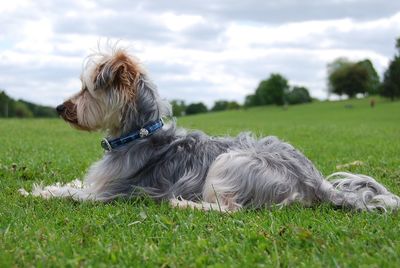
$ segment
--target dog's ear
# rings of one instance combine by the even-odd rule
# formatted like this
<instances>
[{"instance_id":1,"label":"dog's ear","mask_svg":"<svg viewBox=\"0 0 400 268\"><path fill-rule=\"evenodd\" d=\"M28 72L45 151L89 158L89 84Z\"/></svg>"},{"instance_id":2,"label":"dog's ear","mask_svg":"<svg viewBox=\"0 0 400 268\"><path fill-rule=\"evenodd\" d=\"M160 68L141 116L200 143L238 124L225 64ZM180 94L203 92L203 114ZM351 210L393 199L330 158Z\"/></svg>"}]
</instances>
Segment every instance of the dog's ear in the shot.
<instances>
[{"instance_id":1,"label":"dog's ear","mask_svg":"<svg viewBox=\"0 0 400 268\"><path fill-rule=\"evenodd\" d=\"M136 93L136 89L140 76L143 72L139 65L123 51L117 51L113 56L113 57L104 63L98 66L98 73L95 79L95 89L107 89L116 90L120 92L127 101L135 99Z\"/></svg>"}]
</instances>

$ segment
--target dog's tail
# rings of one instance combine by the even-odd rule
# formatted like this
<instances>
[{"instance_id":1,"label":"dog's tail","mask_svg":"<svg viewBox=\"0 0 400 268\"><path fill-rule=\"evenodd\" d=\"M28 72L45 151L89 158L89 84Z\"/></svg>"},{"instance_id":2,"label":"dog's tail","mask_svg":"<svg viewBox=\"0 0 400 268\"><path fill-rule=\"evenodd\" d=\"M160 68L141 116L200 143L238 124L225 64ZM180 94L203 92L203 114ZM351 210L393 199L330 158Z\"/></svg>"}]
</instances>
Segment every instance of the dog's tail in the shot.
<instances>
[{"instance_id":1,"label":"dog's tail","mask_svg":"<svg viewBox=\"0 0 400 268\"><path fill-rule=\"evenodd\" d=\"M334 204L335 206L364 211L370 211L379 210L381 211L396 210L400 208L400 198L387 190L384 186L380 184L373 178L365 175L347 173L345 172L338 172L330 175L321 184L319 193L321 194L320 198Z\"/></svg>"}]
</instances>

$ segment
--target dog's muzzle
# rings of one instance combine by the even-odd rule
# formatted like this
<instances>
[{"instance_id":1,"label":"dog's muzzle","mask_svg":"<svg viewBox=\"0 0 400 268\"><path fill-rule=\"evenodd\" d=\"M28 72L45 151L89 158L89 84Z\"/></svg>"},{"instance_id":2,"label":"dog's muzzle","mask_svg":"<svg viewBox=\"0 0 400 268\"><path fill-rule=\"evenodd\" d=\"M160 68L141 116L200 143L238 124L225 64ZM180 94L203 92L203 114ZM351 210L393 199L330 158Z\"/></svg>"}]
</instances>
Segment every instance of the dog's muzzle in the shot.
<instances>
[{"instance_id":1,"label":"dog's muzzle","mask_svg":"<svg viewBox=\"0 0 400 268\"><path fill-rule=\"evenodd\" d=\"M60 104L62 105L58 105L56 108L57 113L60 115L64 112L66 108L64 104Z\"/></svg>"}]
</instances>

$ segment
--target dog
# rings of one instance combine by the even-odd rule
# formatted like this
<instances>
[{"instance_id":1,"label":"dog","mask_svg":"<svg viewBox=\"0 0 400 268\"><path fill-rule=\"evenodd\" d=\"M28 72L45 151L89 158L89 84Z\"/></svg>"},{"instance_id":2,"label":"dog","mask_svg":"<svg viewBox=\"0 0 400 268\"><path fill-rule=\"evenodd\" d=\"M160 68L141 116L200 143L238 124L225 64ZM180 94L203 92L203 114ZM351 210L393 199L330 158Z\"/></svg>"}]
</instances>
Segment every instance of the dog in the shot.
<instances>
[{"instance_id":1,"label":"dog","mask_svg":"<svg viewBox=\"0 0 400 268\"><path fill-rule=\"evenodd\" d=\"M75 128L87 131L104 131L107 135L100 144L105 151L103 158L91 166L83 181L78 180L65 184L58 183L48 186L34 185L31 195L45 198L60 197L78 200L110 201L119 198L130 198L146 195L156 200L169 202L175 207L233 212L243 208L267 208L275 206L281 207L295 202L308 206L324 202L329 203L336 207L362 211L383 211L399 209L400 198L390 192L383 186L369 176L338 172L324 178L310 160L288 143L284 142L273 136L257 139L250 133L243 133L235 137L211 137L200 131L188 131L177 127L174 118L168 123L164 123L163 119L172 117L170 104L159 96L158 91L137 59L121 48L115 48L107 53L99 52L88 56L81 75L82 88L78 93L56 108L60 116Z\"/></svg>"}]
</instances>

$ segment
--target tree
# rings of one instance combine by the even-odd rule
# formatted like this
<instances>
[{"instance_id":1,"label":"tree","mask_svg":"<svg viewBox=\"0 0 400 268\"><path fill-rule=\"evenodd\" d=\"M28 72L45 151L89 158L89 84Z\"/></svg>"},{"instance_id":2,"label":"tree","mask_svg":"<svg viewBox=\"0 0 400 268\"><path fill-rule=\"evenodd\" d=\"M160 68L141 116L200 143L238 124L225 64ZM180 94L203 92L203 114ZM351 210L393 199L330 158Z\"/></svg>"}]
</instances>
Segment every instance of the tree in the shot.
<instances>
[{"instance_id":1,"label":"tree","mask_svg":"<svg viewBox=\"0 0 400 268\"><path fill-rule=\"evenodd\" d=\"M265 105L273 104L280 105L284 105L284 94L288 91L289 87L288 82L286 78L279 74L271 74L269 78L266 80L261 81L255 92L255 96L248 99L251 101L250 106Z\"/></svg>"},{"instance_id":2,"label":"tree","mask_svg":"<svg viewBox=\"0 0 400 268\"><path fill-rule=\"evenodd\" d=\"M286 97L286 101L287 100L289 104L294 104L307 103L312 101L312 97L311 99L308 89L304 87L294 86L291 91L289 91Z\"/></svg>"},{"instance_id":3,"label":"tree","mask_svg":"<svg viewBox=\"0 0 400 268\"><path fill-rule=\"evenodd\" d=\"M215 102L213 107L212 107L211 111L223 111L228 110L239 109L240 107L240 106L237 102L233 101L229 102L230 101L220 100Z\"/></svg>"},{"instance_id":4,"label":"tree","mask_svg":"<svg viewBox=\"0 0 400 268\"><path fill-rule=\"evenodd\" d=\"M392 101L396 98L400 97L400 56L395 56L395 57L389 64L389 68L385 71L384 76L383 82L381 86L380 93L382 96L390 98Z\"/></svg>"},{"instance_id":5,"label":"tree","mask_svg":"<svg viewBox=\"0 0 400 268\"><path fill-rule=\"evenodd\" d=\"M214 105L211 109L211 111L223 111L228 109L228 101L220 100L219 101L215 101Z\"/></svg>"},{"instance_id":6,"label":"tree","mask_svg":"<svg viewBox=\"0 0 400 268\"><path fill-rule=\"evenodd\" d=\"M193 103L187 106L186 109L186 115L189 115L201 113L206 113L208 110L206 106L202 103L200 102L198 103Z\"/></svg>"},{"instance_id":7,"label":"tree","mask_svg":"<svg viewBox=\"0 0 400 268\"><path fill-rule=\"evenodd\" d=\"M228 110L236 110L240 109L241 105L240 107L240 104L235 101L231 101L229 102L228 103Z\"/></svg>"},{"instance_id":8,"label":"tree","mask_svg":"<svg viewBox=\"0 0 400 268\"><path fill-rule=\"evenodd\" d=\"M254 94L246 96L244 104L244 107L249 107L254 106L276 104L276 105L304 103L312 101L308 89L304 87L295 86L291 89L286 78L279 74L271 74L269 78L265 80L261 81Z\"/></svg>"},{"instance_id":9,"label":"tree","mask_svg":"<svg viewBox=\"0 0 400 268\"><path fill-rule=\"evenodd\" d=\"M361 66L367 70L368 74L368 80L367 84L366 91L369 95L377 95L379 92L380 80L379 76L374 67L372 63L369 59L365 59L365 60L355 63Z\"/></svg>"},{"instance_id":10,"label":"tree","mask_svg":"<svg viewBox=\"0 0 400 268\"><path fill-rule=\"evenodd\" d=\"M33 113L28 107L26 104L20 101L16 101L18 102L15 102L15 116L17 117L24 118L29 117L33 117Z\"/></svg>"},{"instance_id":11,"label":"tree","mask_svg":"<svg viewBox=\"0 0 400 268\"><path fill-rule=\"evenodd\" d=\"M367 61L357 62L356 63L348 61L342 58L339 58L332 63L328 65L328 76L329 88L330 92L337 94L340 96L344 94L351 98L355 97L357 93L366 93L368 89L373 87L371 84L374 79L371 76L370 72L372 72L367 66L371 63Z\"/></svg>"},{"instance_id":12,"label":"tree","mask_svg":"<svg viewBox=\"0 0 400 268\"><path fill-rule=\"evenodd\" d=\"M399 55L400 53L400 36L396 41L396 45L395 46L398 52Z\"/></svg>"},{"instance_id":13,"label":"tree","mask_svg":"<svg viewBox=\"0 0 400 268\"><path fill-rule=\"evenodd\" d=\"M51 107L38 105L33 103L22 100L19 100L19 102L21 102L25 104L33 114L34 117L57 117L58 115L55 109L56 108Z\"/></svg>"},{"instance_id":14,"label":"tree","mask_svg":"<svg viewBox=\"0 0 400 268\"><path fill-rule=\"evenodd\" d=\"M173 115L178 117L183 115L185 114L186 106L185 102L182 100L172 100L171 103Z\"/></svg>"},{"instance_id":15,"label":"tree","mask_svg":"<svg viewBox=\"0 0 400 268\"><path fill-rule=\"evenodd\" d=\"M15 114L15 101L8 96L4 91L0 91L0 117L13 117Z\"/></svg>"},{"instance_id":16,"label":"tree","mask_svg":"<svg viewBox=\"0 0 400 268\"><path fill-rule=\"evenodd\" d=\"M6 91L0 91L0 117L15 117L16 115L16 101L12 98L8 96L5 92Z\"/></svg>"},{"instance_id":17,"label":"tree","mask_svg":"<svg viewBox=\"0 0 400 268\"><path fill-rule=\"evenodd\" d=\"M328 77L328 89L329 93L334 93L340 96L341 96L346 93L343 92L341 87L338 88L334 86L334 80L336 80L336 76L338 76L337 71L342 69L349 65L350 64L347 58L338 58L337 59L327 65Z\"/></svg>"},{"instance_id":18,"label":"tree","mask_svg":"<svg viewBox=\"0 0 400 268\"><path fill-rule=\"evenodd\" d=\"M252 95L248 95L245 97L245 101L244 106L246 107L257 106L261 105L261 103L260 98L259 100L255 94L250 94Z\"/></svg>"},{"instance_id":19,"label":"tree","mask_svg":"<svg viewBox=\"0 0 400 268\"><path fill-rule=\"evenodd\" d=\"M399 37L396 41L396 47L398 54L399 55L395 55L394 59L390 62L388 68L385 72L384 74L384 78L380 89L380 95L390 98L392 101L396 98L400 97L400 39Z\"/></svg>"}]
</instances>

